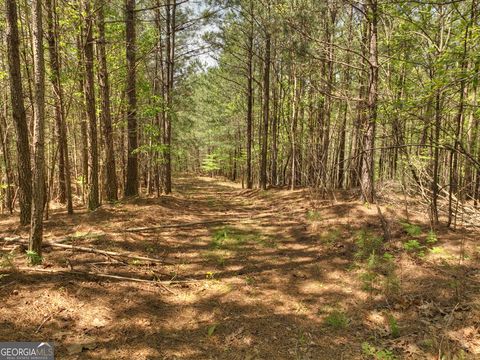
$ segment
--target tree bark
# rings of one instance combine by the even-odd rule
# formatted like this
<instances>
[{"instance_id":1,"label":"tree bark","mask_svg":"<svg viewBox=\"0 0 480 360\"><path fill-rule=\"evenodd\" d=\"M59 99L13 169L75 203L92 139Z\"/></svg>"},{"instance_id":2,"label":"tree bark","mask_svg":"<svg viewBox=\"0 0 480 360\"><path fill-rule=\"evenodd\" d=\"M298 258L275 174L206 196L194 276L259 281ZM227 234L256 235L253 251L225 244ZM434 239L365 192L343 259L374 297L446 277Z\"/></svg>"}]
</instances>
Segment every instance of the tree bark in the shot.
<instances>
[{"instance_id":1,"label":"tree bark","mask_svg":"<svg viewBox=\"0 0 480 360\"><path fill-rule=\"evenodd\" d=\"M43 42L42 11L42 0L32 0L33 47L34 77L34 124L33 147L34 151L33 172L32 214L30 235L29 250L41 255L41 247L43 235L43 217L45 197L45 164L44 145L45 119L44 115L45 97L45 72Z\"/></svg>"},{"instance_id":2,"label":"tree bark","mask_svg":"<svg viewBox=\"0 0 480 360\"><path fill-rule=\"evenodd\" d=\"M28 130L23 94L22 78L20 66L19 37L18 29L17 8L15 0L6 0L7 38L10 90L12 109L12 115L15 126L17 137L17 164L19 188L20 221L21 225L27 225L31 219L32 178Z\"/></svg>"},{"instance_id":3,"label":"tree bark","mask_svg":"<svg viewBox=\"0 0 480 360\"><path fill-rule=\"evenodd\" d=\"M172 122L174 110L173 108L174 104L173 100L174 86L175 62L176 32L176 14L177 4L176 0L167 0L166 11L166 27L167 31L166 42L166 71L167 75L166 84L166 101L167 107L165 115L164 143L165 147L164 182L164 191L166 194L170 194L172 189L172 175L171 156L172 152L171 145Z\"/></svg>"},{"instance_id":4,"label":"tree bark","mask_svg":"<svg viewBox=\"0 0 480 360\"><path fill-rule=\"evenodd\" d=\"M88 206L89 210L94 210L99 207L99 183L98 178L99 170L97 130L97 122L95 100L94 77L93 29L93 13L92 15L90 0L85 0L84 4L84 8L86 15L85 33L84 54L85 76L84 91L85 95L86 109L88 120L89 170L88 193Z\"/></svg>"},{"instance_id":5,"label":"tree bark","mask_svg":"<svg viewBox=\"0 0 480 360\"><path fill-rule=\"evenodd\" d=\"M261 158L260 179L260 188L266 191L267 185L267 154L268 136L269 118L270 83L270 64L271 42L271 36L267 30L266 39L265 49L264 70L264 75L263 88L264 92L263 107L263 117Z\"/></svg>"},{"instance_id":6,"label":"tree bark","mask_svg":"<svg viewBox=\"0 0 480 360\"><path fill-rule=\"evenodd\" d=\"M363 157L361 173L361 179L362 201L369 202L374 202L374 176L375 172L374 165L374 154L377 113L378 87L378 64L377 41L377 25L378 21L377 4L377 0L368 0L367 18L369 29L368 33L369 59L368 94L367 104L368 112L368 119L363 137Z\"/></svg>"},{"instance_id":7,"label":"tree bark","mask_svg":"<svg viewBox=\"0 0 480 360\"><path fill-rule=\"evenodd\" d=\"M108 201L116 201L118 198L118 191L115 159L113 139L113 133L110 102L110 86L108 72L106 53L105 25L104 14L104 8L106 4L105 0L98 0L97 19L98 35L97 46L99 65L99 82L101 101L101 113L100 117L102 125L103 135L105 146L105 193Z\"/></svg>"},{"instance_id":8,"label":"tree bark","mask_svg":"<svg viewBox=\"0 0 480 360\"><path fill-rule=\"evenodd\" d=\"M55 120L58 143L59 169L59 202L67 204L67 213L73 214L73 207L71 190L70 169L70 165L68 153L68 145L66 133L65 114L63 100L63 91L60 76L60 63L57 44L56 18L55 7L52 0L46 0L47 18L48 29L47 36L49 48L51 73L51 80L53 88L55 105Z\"/></svg>"},{"instance_id":9,"label":"tree bark","mask_svg":"<svg viewBox=\"0 0 480 360\"><path fill-rule=\"evenodd\" d=\"M253 119L253 46L253 33L254 29L253 8L253 1L250 0L250 27L248 36L247 53L247 123L246 156L246 165L247 189L253 189L252 159L252 142L253 133L252 135Z\"/></svg>"},{"instance_id":10,"label":"tree bark","mask_svg":"<svg viewBox=\"0 0 480 360\"><path fill-rule=\"evenodd\" d=\"M125 192L125 196L134 196L138 195L138 159L135 151L138 145L136 112L137 108L136 89L136 43L135 20L135 0L125 0L126 45L127 80L126 86L127 106L127 112L128 144L127 149L128 153Z\"/></svg>"}]
</instances>

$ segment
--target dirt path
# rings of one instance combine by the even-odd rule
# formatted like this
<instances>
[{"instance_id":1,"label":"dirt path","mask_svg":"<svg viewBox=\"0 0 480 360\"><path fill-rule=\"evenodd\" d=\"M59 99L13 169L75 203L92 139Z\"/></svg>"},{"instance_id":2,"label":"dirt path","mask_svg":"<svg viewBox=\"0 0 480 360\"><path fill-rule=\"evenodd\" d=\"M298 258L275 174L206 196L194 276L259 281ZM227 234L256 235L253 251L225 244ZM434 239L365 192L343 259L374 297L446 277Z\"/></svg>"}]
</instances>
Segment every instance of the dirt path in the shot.
<instances>
[{"instance_id":1,"label":"dirt path","mask_svg":"<svg viewBox=\"0 0 480 360\"><path fill-rule=\"evenodd\" d=\"M375 231L377 220L374 211L356 203L322 204L319 211L312 212L313 202L305 191L246 191L233 184L205 178L182 178L177 183L175 195L158 199L143 198L102 208L92 213L80 213L70 217L60 211L55 212L46 226L47 237L56 238L71 234L106 234L74 241L79 245L164 259L165 265L136 261L124 263L99 255L48 249L44 255L44 268L96 272L153 280L175 281L164 288L160 286L63 274L11 271L8 263L0 282L0 340L55 340L59 359L353 359L370 358L383 349L391 348L405 358L428 358L428 344L423 347L419 340L434 341L436 328L420 324L416 308L429 303L430 298L443 299L435 306L451 314L462 313L447 306L468 304L468 316L477 315L468 295L454 303L455 290L442 287L450 279L437 271L419 270L414 260L408 263L417 276L416 283L404 274L402 280L410 296L397 304L389 303L388 296L365 289L365 284L354 265L354 238L359 229L369 228ZM141 232L126 232L128 228L201 222L206 224ZM16 232L14 217L0 222L2 233ZM389 316L397 318L402 332L393 337ZM23 267L23 256L10 260L16 267ZM466 326L454 328L451 321L448 325L451 332L469 330ZM471 345L480 340L473 329ZM455 334L443 342L455 344ZM443 316L436 325L445 326ZM371 355L365 344L372 347Z\"/></svg>"}]
</instances>

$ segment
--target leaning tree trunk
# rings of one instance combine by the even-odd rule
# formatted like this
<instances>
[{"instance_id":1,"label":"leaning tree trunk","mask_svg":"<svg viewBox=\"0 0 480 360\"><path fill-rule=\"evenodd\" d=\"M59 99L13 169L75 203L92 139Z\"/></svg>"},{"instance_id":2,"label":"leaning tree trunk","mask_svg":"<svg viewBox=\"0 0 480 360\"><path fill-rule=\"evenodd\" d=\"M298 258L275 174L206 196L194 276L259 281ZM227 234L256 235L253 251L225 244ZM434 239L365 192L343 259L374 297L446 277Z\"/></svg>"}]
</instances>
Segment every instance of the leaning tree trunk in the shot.
<instances>
[{"instance_id":1,"label":"leaning tree trunk","mask_svg":"<svg viewBox=\"0 0 480 360\"><path fill-rule=\"evenodd\" d=\"M23 225L27 225L31 219L31 213L32 179L30 153L28 134L29 134L23 97L23 92L22 79L20 65L19 39L16 0L6 0L5 5L6 9L7 29L7 40L9 71L11 101L12 105L12 115L16 130L17 138L17 161L19 188L20 222Z\"/></svg>"},{"instance_id":2,"label":"leaning tree trunk","mask_svg":"<svg viewBox=\"0 0 480 360\"><path fill-rule=\"evenodd\" d=\"M128 150L125 196L133 196L138 195L138 160L135 151L137 147L137 132L136 109L137 104L136 95L136 72L135 68L136 56L135 44L136 40L135 25L135 0L126 0L125 5L126 39L127 85L126 83L127 106Z\"/></svg>"},{"instance_id":3,"label":"leaning tree trunk","mask_svg":"<svg viewBox=\"0 0 480 360\"><path fill-rule=\"evenodd\" d=\"M42 12L42 0L32 0L33 47L34 77L34 127L33 146L34 152L33 173L32 214L30 235L29 250L34 251L39 255L41 254L41 248L43 233L43 219L45 192L45 173L44 169L45 165L44 144L45 119L44 117L45 95L44 91L45 83L45 73L43 43Z\"/></svg>"}]
</instances>

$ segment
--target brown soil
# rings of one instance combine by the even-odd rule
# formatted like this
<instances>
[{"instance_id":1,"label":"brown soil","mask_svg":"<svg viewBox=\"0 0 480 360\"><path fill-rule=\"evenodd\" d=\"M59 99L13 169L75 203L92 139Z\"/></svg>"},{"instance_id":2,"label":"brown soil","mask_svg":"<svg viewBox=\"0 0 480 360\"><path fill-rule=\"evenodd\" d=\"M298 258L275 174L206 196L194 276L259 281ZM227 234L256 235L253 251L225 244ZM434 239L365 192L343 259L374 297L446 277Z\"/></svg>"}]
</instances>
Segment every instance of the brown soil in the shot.
<instances>
[{"instance_id":1,"label":"brown soil","mask_svg":"<svg viewBox=\"0 0 480 360\"><path fill-rule=\"evenodd\" d=\"M23 248L3 243L0 283L0 341L55 340L57 359L371 359L480 359L480 277L478 233L462 230L452 231L444 229L437 232L437 242L413 251L404 251L404 243L411 238L399 222L405 215L400 202L382 208L390 224L393 238L382 248L394 257L395 271L388 273L379 268L372 279L368 277L368 259L360 260L356 243L361 229L371 236L382 234L376 209L338 196L336 201L317 201L314 194L305 190L289 191L280 189L246 191L236 184L205 178L178 179L175 195L158 198L141 198L103 207L90 213L80 210L70 217L61 209L53 211L45 227L45 238L56 239L75 234L73 241L76 245L163 259L166 265L107 257L102 255L52 248L45 248L43 265L28 268ZM163 285L92 277L77 274L38 272L37 269L85 271L160 281ZM148 232L125 232L132 227L201 222L221 219L224 223L160 229ZM18 229L16 216L0 220L0 234L27 236L27 229ZM429 229L421 212L409 220L422 228L422 233L413 237L424 246Z\"/></svg>"}]
</instances>

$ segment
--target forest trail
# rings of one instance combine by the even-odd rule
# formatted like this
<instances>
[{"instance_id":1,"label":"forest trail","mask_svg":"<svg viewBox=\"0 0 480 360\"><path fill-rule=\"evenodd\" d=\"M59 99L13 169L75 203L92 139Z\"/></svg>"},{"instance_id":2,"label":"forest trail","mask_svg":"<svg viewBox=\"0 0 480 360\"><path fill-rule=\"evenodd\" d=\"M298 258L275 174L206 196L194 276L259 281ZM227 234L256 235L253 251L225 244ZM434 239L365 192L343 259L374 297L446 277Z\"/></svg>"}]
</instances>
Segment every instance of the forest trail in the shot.
<instances>
[{"instance_id":1,"label":"forest trail","mask_svg":"<svg viewBox=\"0 0 480 360\"><path fill-rule=\"evenodd\" d=\"M103 207L93 212L80 212L71 217L62 212L53 211L51 219L46 224L46 239L57 239L74 234L71 240L74 245L161 259L161 264L61 249L46 249L42 271L29 270L17 259L12 261L19 271L6 271L0 280L0 338L5 339L10 333L21 339L53 339L60 359L360 359L387 347L406 356L424 355L430 346L421 344L425 337L434 337L439 328L447 326L450 336L445 342L455 344L455 336L470 330L464 320L478 318L478 288L470 288L464 283L455 288L446 286L452 280L439 267L429 268L408 257L403 260L401 280L403 291L409 294L393 303L388 293L366 289L362 270L355 265L355 242L359 230L380 231L376 211L354 201L315 201L312 193L305 190L242 190L238 184L203 177L185 177L177 180L174 195L157 198L140 198ZM153 281L141 283L68 273L69 269L73 271L115 275ZM14 217L0 221L0 232L22 234L22 230L16 231ZM400 332L391 337L390 315L398 319ZM479 333L471 333L470 346L475 350L480 344ZM129 231L141 227L157 227L161 225L174 226L142 231ZM384 279L380 273L378 282L371 281L371 288L380 287ZM452 270L464 273L472 264L465 264ZM446 325L443 313L457 316ZM387 215L398 213L398 208L385 209ZM462 291L462 301L458 297L458 291Z\"/></svg>"}]
</instances>

